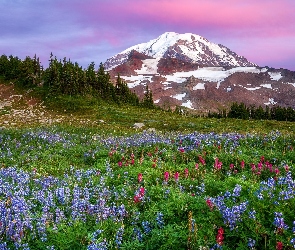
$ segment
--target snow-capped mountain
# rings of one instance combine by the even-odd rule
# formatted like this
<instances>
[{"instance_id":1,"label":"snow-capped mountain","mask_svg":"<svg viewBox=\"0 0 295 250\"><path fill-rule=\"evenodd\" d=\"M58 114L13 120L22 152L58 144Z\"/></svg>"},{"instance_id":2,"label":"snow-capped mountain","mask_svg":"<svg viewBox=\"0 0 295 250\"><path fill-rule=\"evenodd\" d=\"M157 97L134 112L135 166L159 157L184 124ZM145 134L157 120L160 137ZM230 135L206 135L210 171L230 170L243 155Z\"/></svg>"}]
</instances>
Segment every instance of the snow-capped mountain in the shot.
<instances>
[{"instance_id":1,"label":"snow-capped mountain","mask_svg":"<svg viewBox=\"0 0 295 250\"><path fill-rule=\"evenodd\" d=\"M143 97L147 85L152 90L155 104L165 108L169 107L173 109L176 105L203 112L208 110L215 111L221 108L227 107L233 102L243 102L247 105L265 106L270 105L290 106L295 109L295 72L282 69L275 69L267 67L259 67L245 58L236 54L224 46L215 44L200 36L188 33L180 34L168 32L149 42L133 46L107 60L105 66L113 79L119 74L139 96Z\"/></svg>"},{"instance_id":2,"label":"snow-capped mountain","mask_svg":"<svg viewBox=\"0 0 295 250\"><path fill-rule=\"evenodd\" d=\"M179 59L185 62L197 63L204 66L256 66L256 64L250 62L245 58L236 54L226 47L225 46L213 43L202 37L191 33L181 34L170 32L166 32L157 38L146 43L139 44L131 47L112 57L107 60L104 65L106 69L111 69L127 61L132 51L136 51L152 58L174 58Z\"/></svg>"}]
</instances>

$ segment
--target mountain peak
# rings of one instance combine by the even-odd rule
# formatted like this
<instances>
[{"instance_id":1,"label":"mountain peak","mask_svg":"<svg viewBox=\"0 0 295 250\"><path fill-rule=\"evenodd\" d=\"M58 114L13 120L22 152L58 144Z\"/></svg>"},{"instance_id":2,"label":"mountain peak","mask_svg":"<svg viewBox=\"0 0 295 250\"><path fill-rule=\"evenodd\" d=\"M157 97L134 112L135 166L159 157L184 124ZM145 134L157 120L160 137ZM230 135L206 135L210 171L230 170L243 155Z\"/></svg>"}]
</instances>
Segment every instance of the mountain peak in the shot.
<instances>
[{"instance_id":1,"label":"mountain peak","mask_svg":"<svg viewBox=\"0 0 295 250\"><path fill-rule=\"evenodd\" d=\"M175 32L166 32L157 38L141 44L135 45L108 59L105 63L105 68L109 70L127 61L131 52L136 51L147 56L154 58L175 58L185 61L183 62L197 63L206 66L229 66L236 67L241 66L245 67L250 66L258 66L245 58L236 54L228 48L222 45L213 43L205 38L195 34L189 33L180 34Z\"/></svg>"}]
</instances>

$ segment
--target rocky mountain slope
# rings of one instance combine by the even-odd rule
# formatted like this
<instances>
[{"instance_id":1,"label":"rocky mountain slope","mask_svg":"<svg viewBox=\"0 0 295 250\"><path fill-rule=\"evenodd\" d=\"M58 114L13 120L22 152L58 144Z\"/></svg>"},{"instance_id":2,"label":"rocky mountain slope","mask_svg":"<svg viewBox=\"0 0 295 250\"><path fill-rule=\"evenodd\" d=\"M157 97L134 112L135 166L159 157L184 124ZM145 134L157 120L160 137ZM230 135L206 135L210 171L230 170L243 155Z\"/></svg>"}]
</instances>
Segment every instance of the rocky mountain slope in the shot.
<instances>
[{"instance_id":1,"label":"rocky mountain slope","mask_svg":"<svg viewBox=\"0 0 295 250\"><path fill-rule=\"evenodd\" d=\"M159 105L165 108L178 106L182 106L189 109L203 112L214 111L227 107L233 102L243 102L247 105L266 106L278 105L295 107L295 72L283 69L275 69L267 67L259 67L245 58L236 54L224 46L211 43L206 39L194 34L180 34L169 32L149 42L134 46L108 59L104 65L114 79L118 73L139 96L143 97L146 85L152 90L155 104Z\"/></svg>"}]
</instances>

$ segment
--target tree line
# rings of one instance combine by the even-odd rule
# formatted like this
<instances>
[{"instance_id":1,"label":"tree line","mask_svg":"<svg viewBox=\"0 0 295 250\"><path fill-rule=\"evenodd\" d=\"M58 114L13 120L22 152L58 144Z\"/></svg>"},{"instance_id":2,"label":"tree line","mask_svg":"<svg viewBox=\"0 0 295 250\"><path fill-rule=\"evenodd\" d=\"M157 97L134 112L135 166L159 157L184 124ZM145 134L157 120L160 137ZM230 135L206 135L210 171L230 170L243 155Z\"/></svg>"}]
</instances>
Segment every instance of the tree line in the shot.
<instances>
[{"instance_id":1,"label":"tree line","mask_svg":"<svg viewBox=\"0 0 295 250\"><path fill-rule=\"evenodd\" d=\"M293 108L289 107L282 107L278 105L276 105L272 107L267 106L264 108L261 106L257 107L254 105L247 106L243 103L239 103L235 102L230 106L230 108L228 112L224 109L223 110L219 110L219 112L215 112L211 113L209 110L208 117L211 118L213 117L218 118L227 118L225 117L232 118L242 119L265 120L289 121L295 122L295 111Z\"/></svg>"},{"instance_id":2,"label":"tree line","mask_svg":"<svg viewBox=\"0 0 295 250\"><path fill-rule=\"evenodd\" d=\"M9 55L11 56L2 55L0 58L0 77L7 81L12 81L22 88L30 88L37 87L41 88L46 95L56 96L57 95L91 95L102 99L108 101L119 103L126 103L137 106L141 106L149 108L154 108L155 106L153 100L152 93L147 86L143 100L139 100L138 96L128 88L127 83L118 75L116 82L112 84L109 73L105 71L103 64L101 63L96 71L94 62L90 63L86 69L83 69L77 62L73 62L69 59L58 60L51 52L48 68L44 69L36 55L32 58L28 56L23 60L22 60L16 56Z\"/></svg>"}]
</instances>

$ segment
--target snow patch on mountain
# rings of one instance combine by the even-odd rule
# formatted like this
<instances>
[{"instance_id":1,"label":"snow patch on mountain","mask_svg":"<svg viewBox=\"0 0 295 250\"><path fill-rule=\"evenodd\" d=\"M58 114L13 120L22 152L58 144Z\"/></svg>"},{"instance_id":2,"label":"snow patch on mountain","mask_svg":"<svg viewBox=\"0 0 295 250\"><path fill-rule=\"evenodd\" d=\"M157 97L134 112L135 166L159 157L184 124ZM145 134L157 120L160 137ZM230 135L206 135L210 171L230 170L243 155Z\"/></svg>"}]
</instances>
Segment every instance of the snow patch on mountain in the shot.
<instances>
[{"instance_id":1,"label":"snow patch on mountain","mask_svg":"<svg viewBox=\"0 0 295 250\"><path fill-rule=\"evenodd\" d=\"M255 87L251 88L243 87L246 89L250 91L254 91L260 89L262 87ZM241 84L240 86L242 86Z\"/></svg>"},{"instance_id":2,"label":"snow patch on mountain","mask_svg":"<svg viewBox=\"0 0 295 250\"><path fill-rule=\"evenodd\" d=\"M213 82L220 82L224 81L224 79L233 74L237 72L254 73L258 73L261 71L255 67L239 67L233 68L229 70L226 70L222 67L205 67L203 68L199 68L198 70L185 72L177 72L171 75L167 75L165 76L168 82L170 81L172 82L183 83L188 77L192 76L199 79L206 81Z\"/></svg>"},{"instance_id":3,"label":"snow patch on mountain","mask_svg":"<svg viewBox=\"0 0 295 250\"><path fill-rule=\"evenodd\" d=\"M186 93L181 94L171 95L170 97L174 98L181 101L186 95Z\"/></svg>"},{"instance_id":4,"label":"snow patch on mountain","mask_svg":"<svg viewBox=\"0 0 295 250\"><path fill-rule=\"evenodd\" d=\"M152 78L152 76L140 75L134 75L130 76L119 76L127 82L127 86L130 88L133 88L140 85L146 86L146 82L151 82Z\"/></svg>"},{"instance_id":5,"label":"snow patch on mountain","mask_svg":"<svg viewBox=\"0 0 295 250\"><path fill-rule=\"evenodd\" d=\"M269 102L263 104L268 105L274 105L278 103L274 101L274 98L269 98Z\"/></svg>"},{"instance_id":6,"label":"snow patch on mountain","mask_svg":"<svg viewBox=\"0 0 295 250\"><path fill-rule=\"evenodd\" d=\"M162 75L162 77L166 78L166 81L161 84L165 85L164 90L169 89L168 85L173 82L180 84L185 82L188 78L192 76L203 81L218 83L216 87L218 89L221 83L228 77L233 74L237 72L252 73L261 73L260 69L255 67L238 67L226 70L222 67L204 67L197 70L184 72L178 72L168 75ZM144 87L147 82L151 82L153 76L158 74L155 65L157 59L147 59L143 61L145 62L140 70L137 70L138 75L128 76L121 76L127 83L129 88L133 88L139 85L144 85ZM193 90L201 89L205 89L204 83L200 83L195 86ZM262 87L269 87L269 85L266 85Z\"/></svg>"},{"instance_id":7,"label":"snow patch on mountain","mask_svg":"<svg viewBox=\"0 0 295 250\"><path fill-rule=\"evenodd\" d=\"M134 71L138 74L157 74L157 68L158 70L157 66L160 59L161 58L158 58L154 59L147 59L143 60L142 68L140 70L136 70Z\"/></svg>"},{"instance_id":8,"label":"snow patch on mountain","mask_svg":"<svg viewBox=\"0 0 295 250\"><path fill-rule=\"evenodd\" d=\"M205 83L197 83L197 85L193 87L193 90L205 90Z\"/></svg>"},{"instance_id":9,"label":"snow patch on mountain","mask_svg":"<svg viewBox=\"0 0 295 250\"><path fill-rule=\"evenodd\" d=\"M261 84L260 86L265 88L272 89L272 85L270 84Z\"/></svg>"},{"instance_id":10,"label":"snow patch on mountain","mask_svg":"<svg viewBox=\"0 0 295 250\"><path fill-rule=\"evenodd\" d=\"M186 107L190 109L194 109L193 106L192 102L189 100L186 102L181 104L181 106Z\"/></svg>"},{"instance_id":11,"label":"snow patch on mountain","mask_svg":"<svg viewBox=\"0 0 295 250\"><path fill-rule=\"evenodd\" d=\"M271 79L277 81L281 79L282 77L281 72L268 72L268 74L269 74Z\"/></svg>"}]
</instances>

